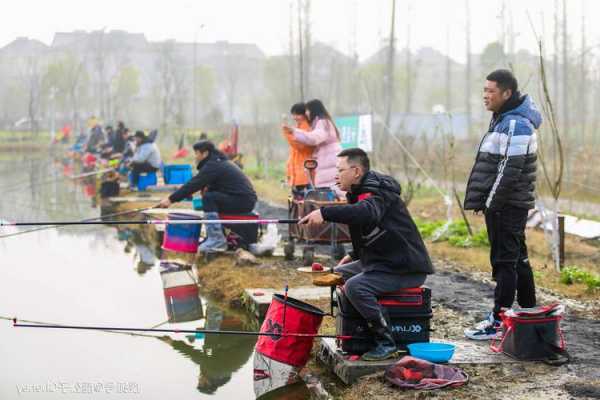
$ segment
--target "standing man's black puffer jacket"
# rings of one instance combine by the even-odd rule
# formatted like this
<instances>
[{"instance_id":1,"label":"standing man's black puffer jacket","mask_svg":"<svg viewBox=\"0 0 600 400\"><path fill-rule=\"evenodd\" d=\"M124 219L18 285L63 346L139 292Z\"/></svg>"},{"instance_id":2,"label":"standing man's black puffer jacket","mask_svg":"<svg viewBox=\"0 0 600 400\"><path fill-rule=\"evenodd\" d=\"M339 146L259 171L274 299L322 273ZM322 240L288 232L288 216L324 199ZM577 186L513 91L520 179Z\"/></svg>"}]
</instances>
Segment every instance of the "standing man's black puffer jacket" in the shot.
<instances>
[{"instance_id":1,"label":"standing man's black puffer jacket","mask_svg":"<svg viewBox=\"0 0 600 400\"><path fill-rule=\"evenodd\" d=\"M528 209L535 208L535 190L537 153L537 140L535 130L542 124L542 116L529 96L525 96L517 98L512 108L497 115L490 124L490 129L482 139L476 159L467 184L464 206L465 209L478 211L487 210L499 210L505 205Z\"/></svg>"}]
</instances>

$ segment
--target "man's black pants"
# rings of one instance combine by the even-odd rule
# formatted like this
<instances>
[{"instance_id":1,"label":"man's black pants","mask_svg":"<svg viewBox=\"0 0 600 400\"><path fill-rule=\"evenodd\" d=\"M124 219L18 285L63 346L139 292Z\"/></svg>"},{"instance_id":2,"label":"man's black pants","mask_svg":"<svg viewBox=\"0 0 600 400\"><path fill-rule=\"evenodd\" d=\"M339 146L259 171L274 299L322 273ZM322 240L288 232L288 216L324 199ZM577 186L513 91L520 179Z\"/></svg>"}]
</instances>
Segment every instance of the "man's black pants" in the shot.
<instances>
[{"instance_id":1,"label":"man's black pants","mask_svg":"<svg viewBox=\"0 0 600 400\"><path fill-rule=\"evenodd\" d=\"M354 307L366 321L379 321L381 315L381 308L377 301L377 296L383 293L392 292L400 289L418 287L424 284L427 277L425 273L401 274L397 274L385 272L364 270L361 261L355 261L335 267L335 272L340 273L345 280L344 289L347 298Z\"/></svg>"},{"instance_id":2,"label":"man's black pants","mask_svg":"<svg viewBox=\"0 0 600 400\"><path fill-rule=\"evenodd\" d=\"M490 259L492 270L492 275L496 283L494 298L494 316L498 321L501 308L511 308L516 295L518 304L522 307L534 307L536 303L535 287L532 269L529 262L525 238L525 228L528 214L528 210L511 206L506 206L498 211L488 211L485 215L488 236L491 248Z\"/></svg>"}]
</instances>

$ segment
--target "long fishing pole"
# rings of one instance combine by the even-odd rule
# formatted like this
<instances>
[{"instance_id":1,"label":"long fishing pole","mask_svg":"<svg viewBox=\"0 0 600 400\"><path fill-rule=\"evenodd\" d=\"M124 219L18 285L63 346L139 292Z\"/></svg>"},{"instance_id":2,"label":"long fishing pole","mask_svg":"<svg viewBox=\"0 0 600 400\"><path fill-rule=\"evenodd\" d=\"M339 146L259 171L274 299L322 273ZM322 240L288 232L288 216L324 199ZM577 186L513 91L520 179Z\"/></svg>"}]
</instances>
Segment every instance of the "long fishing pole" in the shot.
<instances>
[{"instance_id":1,"label":"long fishing pole","mask_svg":"<svg viewBox=\"0 0 600 400\"><path fill-rule=\"evenodd\" d=\"M0 239L24 234L38 231L56 228L58 229L68 225L57 225L53 224L31 229L7 234L3 235L0 235ZM109 214L103 216L86 219L79 221L82 222L92 222L101 219L101 218L112 217L134 213L143 211L153 208L151 207L143 207L145 208L140 208ZM0 220L0 226L3 226L3 221Z\"/></svg>"},{"instance_id":2,"label":"long fishing pole","mask_svg":"<svg viewBox=\"0 0 600 400\"><path fill-rule=\"evenodd\" d=\"M193 330L187 329L172 329L150 328L122 327L94 326L58 325L24 324L18 322L17 318L13 318L13 327L32 328L60 329L83 330L118 331L141 332L172 333L184 333L195 334L199 333L208 334L231 335L256 336L288 337L309 338L331 338L343 340L354 339L366 339L347 335L332 335L320 334L298 333L283 333L264 332L246 331L224 330L197 329Z\"/></svg>"},{"instance_id":3,"label":"long fishing pole","mask_svg":"<svg viewBox=\"0 0 600 400\"><path fill-rule=\"evenodd\" d=\"M75 180L107 172L113 171L115 168L109 168L96 171L93 171L76 175L65 175L55 178L47 180L42 181L30 182L23 182L15 184L4 186L0 186L0 190L3 190L3 193L7 193L12 192L33 186L39 186L61 181L66 179L70 179Z\"/></svg>"},{"instance_id":4,"label":"long fishing pole","mask_svg":"<svg viewBox=\"0 0 600 400\"><path fill-rule=\"evenodd\" d=\"M276 219L238 220L218 219L214 220L198 219L174 220L164 220L156 219L154 220L132 220L118 221L114 220L106 221L55 221L33 222L16 222L0 221L0 226L38 226L51 225L56 226L79 225L149 225L192 224L223 224L227 225L232 224L294 224L298 223L299 219Z\"/></svg>"}]
</instances>

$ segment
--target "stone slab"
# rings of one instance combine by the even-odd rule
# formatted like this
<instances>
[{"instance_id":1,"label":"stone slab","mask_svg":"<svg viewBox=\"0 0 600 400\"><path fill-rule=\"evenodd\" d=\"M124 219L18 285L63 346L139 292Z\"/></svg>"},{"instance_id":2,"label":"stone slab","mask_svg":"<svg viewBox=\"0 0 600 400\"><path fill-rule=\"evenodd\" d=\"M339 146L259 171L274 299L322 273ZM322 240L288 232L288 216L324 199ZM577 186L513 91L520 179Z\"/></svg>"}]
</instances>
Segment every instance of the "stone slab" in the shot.
<instances>
[{"instance_id":1,"label":"stone slab","mask_svg":"<svg viewBox=\"0 0 600 400\"><path fill-rule=\"evenodd\" d=\"M317 354L317 359L325 365L346 384L351 384L361 377L367 375L383 371L390 365L396 362L399 358L376 362L356 360L357 361L350 361L347 355L342 352L338 347L335 339L329 338L323 338L320 342ZM455 341L444 341L456 345L454 356L447 365L484 364L515 363L520 362L505 355L492 352L489 347L489 342L478 342L463 340ZM439 341L434 338L430 341ZM401 356L406 355L406 352L401 354Z\"/></svg>"}]
</instances>

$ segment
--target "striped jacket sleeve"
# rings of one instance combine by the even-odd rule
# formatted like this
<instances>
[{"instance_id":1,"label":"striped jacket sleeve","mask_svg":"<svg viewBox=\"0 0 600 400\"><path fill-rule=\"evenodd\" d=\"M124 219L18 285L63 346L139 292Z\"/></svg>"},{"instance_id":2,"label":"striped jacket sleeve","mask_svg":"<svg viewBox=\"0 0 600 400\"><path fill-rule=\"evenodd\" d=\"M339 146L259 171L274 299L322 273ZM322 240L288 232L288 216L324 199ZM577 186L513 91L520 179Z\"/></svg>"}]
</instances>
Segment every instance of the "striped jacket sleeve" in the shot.
<instances>
[{"instance_id":1,"label":"striped jacket sleeve","mask_svg":"<svg viewBox=\"0 0 600 400\"><path fill-rule=\"evenodd\" d=\"M496 178L486 201L486 209L491 210L497 210L502 208L509 193L513 190L520 177L526 160L527 154L531 151L530 144L533 133L533 127L526 121L519 119L509 119L508 124L504 124L504 129L501 129L499 141L499 153L502 157L498 166L498 170Z\"/></svg>"}]
</instances>

